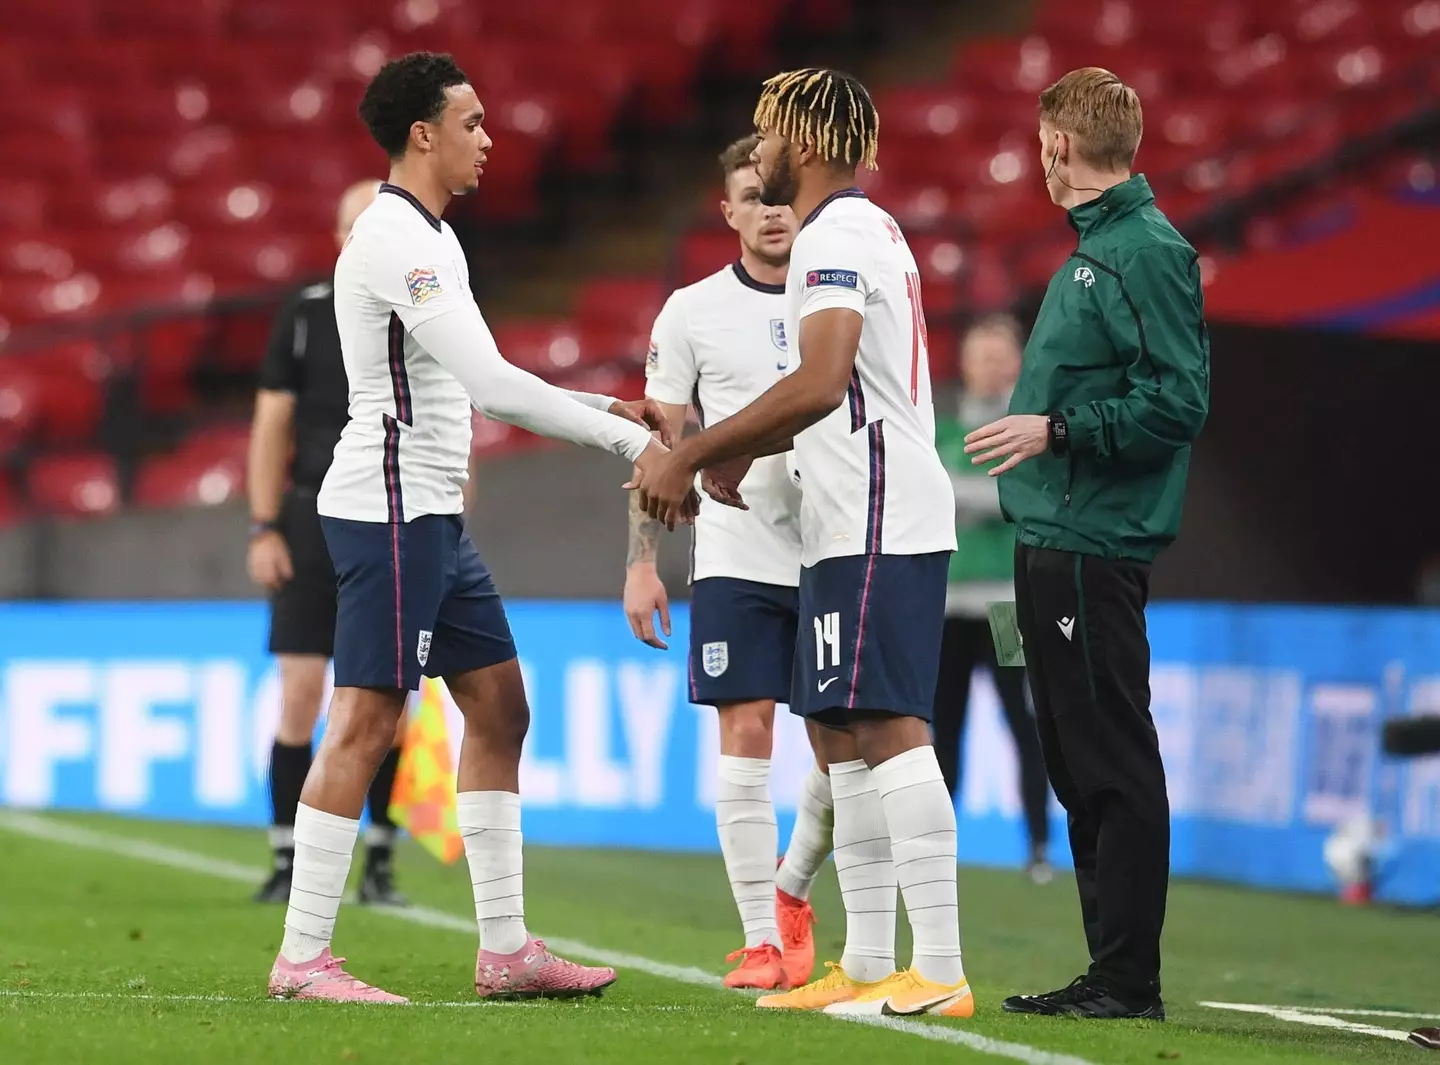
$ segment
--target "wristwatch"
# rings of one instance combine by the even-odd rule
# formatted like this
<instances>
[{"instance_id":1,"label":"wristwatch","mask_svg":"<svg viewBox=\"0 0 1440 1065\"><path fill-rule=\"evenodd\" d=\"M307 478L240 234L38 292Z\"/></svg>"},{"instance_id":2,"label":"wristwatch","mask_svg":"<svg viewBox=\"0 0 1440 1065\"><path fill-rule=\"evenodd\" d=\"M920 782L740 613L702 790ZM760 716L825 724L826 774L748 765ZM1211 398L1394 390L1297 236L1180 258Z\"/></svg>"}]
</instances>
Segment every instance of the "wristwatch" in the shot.
<instances>
[{"instance_id":1,"label":"wristwatch","mask_svg":"<svg viewBox=\"0 0 1440 1065\"><path fill-rule=\"evenodd\" d=\"M1064 415L1059 412L1054 412L1048 415L1048 434L1049 448L1055 455L1062 455L1067 452L1069 444L1069 436L1068 423Z\"/></svg>"},{"instance_id":2,"label":"wristwatch","mask_svg":"<svg viewBox=\"0 0 1440 1065\"><path fill-rule=\"evenodd\" d=\"M252 540L261 535L267 532L279 532L279 525L278 520L274 519L264 520L252 519L250 526L250 537Z\"/></svg>"}]
</instances>

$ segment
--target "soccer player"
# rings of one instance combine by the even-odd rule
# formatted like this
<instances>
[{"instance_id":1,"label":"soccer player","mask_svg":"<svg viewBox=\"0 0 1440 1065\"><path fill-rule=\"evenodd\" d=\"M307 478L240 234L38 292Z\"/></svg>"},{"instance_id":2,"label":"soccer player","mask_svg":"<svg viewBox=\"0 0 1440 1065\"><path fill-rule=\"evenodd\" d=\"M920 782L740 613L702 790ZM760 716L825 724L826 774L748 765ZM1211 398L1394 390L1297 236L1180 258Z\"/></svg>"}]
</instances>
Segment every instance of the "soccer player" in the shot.
<instances>
[{"instance_id":1,"label":"soccer player","mask_svg":"<svg viewBox=\"0 0 1440 1065\"><path fill-rule=\"evenodd\" d=\"M829 781L821 762L807 776L787 853L777 873L775 861L778 833L769 787L776 702L789 702L797 626L800 559L799 492L781 455L757 460L742 485L750 511L703 503L695 522L692 570L689 681L691 702L716 707L720 732L716 819L721 848L745 937L744 947L729 957L741 964L724 979L727 986L773 990L806 984L814 966L813 912L807 900L814 876L831 849L832 806ZM761 184L750 156L759 141L752 135L731 144L719 158L726 190L721 213L739 236L740 258L711 276L672 294L655 322L647 363L647 395L656 400L672 426L681 425L691 404L701 425L728 418L784 375L790 359L785 328L785 275L797 223L789 206L761 204ZM624 604L633 632L648 645L664 649L651 617L658 611L663 633L669 636L668 599L654 563L662 524L643 513L632 496Z\"/></svg>"},{"instance_id":2,"label":"soccer player","mask_svg":"<svg viewBox=\"0 0 1440 1065\"><path fill-rule=\"evenodd\" d=\"M765 203L789 204L804 221L794 244L787 279L786 335L798 348L798 366L745 409L689 438L631 482L651 517L680 521L693 474L704 469L711 497L743 506L738 484L751 458L792 449L802 491L800 621L792 710L819 723L833 791L836 866L847 912L845 956L824 978L795 990L757 1000L762 1007L820 1009L843 1013L973 1015L973 998L962 970L957 900L955 816L933 748L929 728L944 615L948 559L955 547L953 490L935 449L933 408L917 267L900 228L854 186L857 165L875 165L879 118L863 84L841 72L812 68L777 75L766 82L754 118L761 138L756 155ZM894 972L895 896L897 878L914 935L912 967Z\"/></svg>"},{"instance_id":3,"label":"soccer player","mask_svg":"<svg viewBox=\"0 0 1440 1065\"><path fill-rule=\"evenodd\" d=\"M367 985L344 971L329 947L367 789L391 742L408 693L418 688L422 674L443 678L466 721L458 775L458 819L466 850L480 935L474 987L483 998L595 994L616 979L613 969L583 967L556 957L526 930L523 907L518 767L529 714L514 644L495 584L462 525L462 493L470 450L471 408L542 435L612 451L645 472L666 452L642 422L650 403L624 405L607 397L564 392L504 362L470 292L464 251L440 216L453 196L476 190L492 142L483 129L484 111L465 75L449 55L414 53L386 64L366 87L359 113L391 161L389 179L357 221L338 258L334 278L336 317L350 392L349 417L319 494L318 510L338 581L333 697L326 732L305 783L295 821L295 861L283 942L268 981L271 996L394 1004L405 999Z\"/></svg>"}]
</instances>

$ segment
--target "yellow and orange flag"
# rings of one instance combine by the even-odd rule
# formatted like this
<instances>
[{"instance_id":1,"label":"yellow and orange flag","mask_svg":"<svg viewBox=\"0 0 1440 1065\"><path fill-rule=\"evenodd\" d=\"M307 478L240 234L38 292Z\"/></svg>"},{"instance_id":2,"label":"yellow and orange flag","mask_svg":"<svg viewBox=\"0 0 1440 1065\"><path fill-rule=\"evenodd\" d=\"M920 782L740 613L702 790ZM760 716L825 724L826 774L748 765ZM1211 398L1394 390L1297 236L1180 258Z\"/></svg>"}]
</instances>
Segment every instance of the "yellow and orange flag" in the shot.
<instances>
[{"instance_id":1,"label":"yellow and orange flag","mask_svg":"<svg viewBox=\"0 0 1440 1065\"><path fill-rule=\"evenodd\" d=\"M438 679L423 678L419 705L412 702L389 810L390 818L443 863L451 864L464 853L463 841L458 830L456 806L456 780L448 733L441 683Z\"/></svg>"}]
</instances>

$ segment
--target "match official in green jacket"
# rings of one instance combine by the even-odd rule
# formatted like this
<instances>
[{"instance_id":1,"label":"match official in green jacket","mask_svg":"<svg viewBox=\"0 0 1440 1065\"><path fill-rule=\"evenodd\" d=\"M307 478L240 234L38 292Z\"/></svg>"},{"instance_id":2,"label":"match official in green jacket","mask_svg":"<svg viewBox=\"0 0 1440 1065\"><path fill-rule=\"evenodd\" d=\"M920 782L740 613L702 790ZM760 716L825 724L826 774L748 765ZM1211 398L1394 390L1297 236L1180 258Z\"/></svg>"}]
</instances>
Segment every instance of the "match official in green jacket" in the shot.
<instances>
[{"instance_id":1,"label":"match official in green jacket","mask_svg":"<svg viewBox=\"0 0 1440 1065\"><path fill-rule=\"evenodd\" d=\"M1209 410L1209 350L1197 253L1160 212L1145 177L1131 174L1144 123L1138 95L1107 70L1087 68L1071 72L1040 95L1041 160L1052 202L1066 209L1079 244L1050 282L1024 355L1008 416L967 435L966 450L977 464L996 460L1001 508L1016 528L1016 610L1048 776L1067 816L1091 965L1086 973L1061 991L1007 998L1007 1011L1101 1018L1162 1018L1160 944L1168 888L1170 827L1165 775L1150 709L1150 651L1144 619L1151 562L1178 533L1190 451Z\"/></svg>"}]
</instances>

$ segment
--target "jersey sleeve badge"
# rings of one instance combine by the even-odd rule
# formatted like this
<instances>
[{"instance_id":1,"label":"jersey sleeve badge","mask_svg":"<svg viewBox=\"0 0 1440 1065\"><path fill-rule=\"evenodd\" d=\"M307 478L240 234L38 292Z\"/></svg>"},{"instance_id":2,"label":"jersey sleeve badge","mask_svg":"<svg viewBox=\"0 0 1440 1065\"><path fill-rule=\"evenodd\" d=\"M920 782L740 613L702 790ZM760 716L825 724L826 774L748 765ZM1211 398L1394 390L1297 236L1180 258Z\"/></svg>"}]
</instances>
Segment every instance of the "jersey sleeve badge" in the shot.
<instances>
[{"instance_id":1,"label":"jersey sleeve badge","mask_svg":"<svg viewBox=\"0 0 1440 1065\"><path fill-rule=\"evenodd\" d=\"M404 277L413 304L417 306L422 305L443 291L435 269L430 267L421 267L409 271Z\"/></svg>"},{"instance_id":2,"label":"jersey sleeve badge","mask_svg":"<svg viewBox=\"0 0 1440 1065\"><path fill-rule=\"evenodd\" d=\"M659 351L658 346L653 337L649 343L645 363L645 372L647 377L653 376L658 368L659 356Z\"/></svg>"},{"instance_id":3,"label":"jersey sleeve badge","mask_svg":"<svg viewBox=\"0 0 1440 1065\"><path fill-rule=\"evenodd\" d=\"M806 287L833 286L854 289L858 289L858 272L853 270L831 269L808 270L806 277Z\"/></svg>"}]
</instances>

